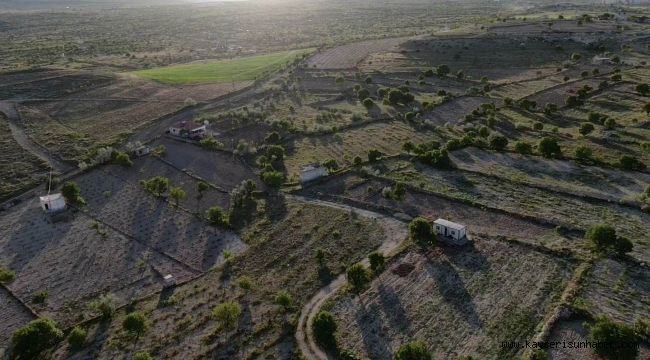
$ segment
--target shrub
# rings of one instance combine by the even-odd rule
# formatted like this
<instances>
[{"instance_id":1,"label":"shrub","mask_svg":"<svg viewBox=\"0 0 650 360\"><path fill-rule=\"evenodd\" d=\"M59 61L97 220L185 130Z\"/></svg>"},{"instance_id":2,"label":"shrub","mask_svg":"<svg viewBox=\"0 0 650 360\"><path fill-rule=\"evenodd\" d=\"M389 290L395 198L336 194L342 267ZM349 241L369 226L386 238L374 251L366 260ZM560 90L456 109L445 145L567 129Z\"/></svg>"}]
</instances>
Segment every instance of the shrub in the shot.
<instances>
[{"instance_id":1,"label":"shrub","mask_svg":"<svg viewBox=\"0 0 650 360\"><path fill-rule=\"evenodd\" d=\"M312 328L316 342L325 349L332 350L336 349L336 340L334 335L337 329L337 325L333 315L326 311L320 311L315 317L312 323Z\"/></svg>"},{"instance_id":2,"label":"shrub","mask_svg":"<svg viewBox=\"0 0 650 360\"><path fill-rule=\"evenodd\" d=\"M579 129L580 134L581 134L584 136L588 135L590 133L594 130L594 127L592 123L586 122L587 123L582 123Z\"/></svg>"},{"instance_id":3,"label":"shrub","mask_svg":"<svg viewBox=\"0 0 650 360\"><path fill-rule=\"evenodd\" d=\"M34 295L32 299L32 303L37 304L41 304L45 303L45 302L49 296L49 295L48 291L40 291Z\"/></svg>"},{"instance_id":4,"label":"shrub","mask_svg":"<svg viewBox=\"0 0 650 360\"><path fill-rule=\"evenodd\" d=\"M261 174L262 181L269 186L274 187L280 187L285 181L285 176L283 172L273 170L271 171L266 171Z\"/></svg>"},{"instance_id":5,"label":"shrub","mask_svg":"<svg viewBox=\"0 0 650 360\"><path fill-rule=\"evenodd\" d=\"M329 170L327 171L331 173L338 170L339 168L339 166L336 160L334 159L329 159L322 163L322 165Z\"/></svg>"},{"instance_id":6,"label":"shrub","mask_svg":"<svg viewBox=\"0 0 650 360\"><path fill-rule=\"evenodd\" d=\"M450 72L450 68L446 65L442 64L444 65L439 65L436 69L436 74L441 77L448 75Z\"/></svg>"},{"instance_id":7,"label":"shrub","mask_svg":"<svg viewBox=\"0 0 650 360\"><path fill-rule=\"evenodd\" d=\"M565 103L567 107L573 107L581 105L583 102L577 96L571 95L572 96L568 96Z\"/></svg>"},{"instance_id":8,"label":"shrub","mask_svg":"<svg viewBox=\"0 0 650 360\"><path fill-rule=\"evenodd\" d=\"M437 168L446 169L451 167L451 161L448 156L448 152L445 150L430 150L418 156L419 159L424 163L432 166Z\"/></svg>"},{"instance_id":9,"label":"shrub","mask_svg":"<svg viewBox=\"0 0 650 360\"><path fill-rule=\"evenodd\" d=\"M604 126L609 130L613 130L617 126L616 121L612 118L607 118L604 122Z\"/></svg>"},{"instance_id":10,"label":"shrub","mask_svg":"<svg viewBox=\"0 0 650 360\"><path fill-rule=\"evenodd\" d=\"M406 184L402 182L397 182L392 192L392 197L397 200L401 200L403 199L405 194L406 194Z\"/></svg>"},{"instance_id":11,"label":"shrub","mask_svg":"<svg viewBox=\"0 0 650 360\"><path fill-rule=\"evenodd\" d=\"M638 84L636 87L636 91L643 96L650 94L650 85L646 84L648 83L644 83L642 84Z\"/></svg>"},{"instance_id":12,"label":"shrub","mask_svg":"<svg viewBox=\"0 0 650 360\"><path fill-rule=\"evenodd\" d=\"M180 187L172 187L169 192L169 195L172 200L174 200L176 206L178 206L180 201L186 198L186 192Z\"/></svg>"},{"instance_id":13,"label":"shrub","mask_svg":"<svg viewBox=\"0 0 650 360\"><path fill-rule=\"evenodd\" d=\"M622 255L631 251L634 245L627 239L616 234L616 230L611 226L607 224L599 224L591 227L584 236L592 245L596 251L607 253L612 253Z\"/></svg>"},{"instance_id":14,"label":"shrub","mask_svg":"<svg viewBox=\"0 0 650 360\"><path fill-rule=\"evenodd\" d=\"M268 144L277 144L279 141L280 143L280 136L278 132L274 131L270 133L265 137L264 142Z\"/></svg>"},{"instance_id":15,"label":"shrub","mask_svg":"<svg viewBox=\"0 0 650 360\"><path fill-rule=\"evenodd\" d=\"M228 227L229 225L229 217L223 210L223 209L218 206L215 206L208 209L206 213L206 218L210 224L215 226Z\"/></svg>"},{"instance_id":16,"label":"shrub","mask_svg":"<svg viewBox=\"0 0 650 360\"><path fill-rule=\"evenodd\" d=\"M133 360L153 360L153 358L148 352L144 351L141 351L134 354Z\"/></svg>"},{"instance_id":17,"label":"shrub","mask_svg":"<svg viewBox=\"0 0 650 360\"><path fill-rule=\"evenodd\" d=\"M32 321L23 327L15 331L11 337L11 341L13 348L13 352L16 358L23 359L37 359L42 352L50 348L63 339L64 334L58 327L56 322L49 318L44 317Z\"/></svg>"},{"instance_id":18,"label":"shrub","mask_svg":"<svg viewBox=\"0 0 650 360\"><path fill-rule=\"evenodd\" d=\"M236 302L232 301L228 301L218 305L212 310L212 314L219 324L219 327L221 330L230 331L235 329L241 315L242 310L240 304Z\"/></svg>"},{"instance_id":19,"label":"shrub","mask_svg":"<svg viewBox=\"0 0 650 360\"><path fill-rule=\"evenodd\" d=\"M380 151L375 149L372 149L368 151L368 158L369 162L375 162L383 155Z\"/></svg>"},{"instance_id":20,"label":"shrub","mask_svg":"<svg viewBox=\"0 0 650 360\"><path fill-rule=\"evenodd\" d=\"M544 124L540 122L535 122L533 125L533 129L539 131L543 130L544 126Z\"/></svg>"},{"instance_id":21,"label":"shrub","mask_svg":"<svg viewBox=\"0 0 650 360\"><path fill-rule=\"evenodd\" d=\"M165 146L161 144L152 149L152 154L155 156L161 157L165 157L166 155L166 148Z\"/></svg>"},{"instance_id":22,"label":"shrub","mask_svg":"<svg viewBox=\"0 0 650 360\"><path fill-rule=\"evenodd\" d=\"M644 170L647 166L636 158L636 157L628 155L623 155L619 160L619 165L621 169L628 170Z\"/></svg>"},{"instance_id":23,"label":"shrub","mask_svg":"<svg viewBox=\"0 0 650 360\"><path fill-rule=\"evenodd\" d=\"M494 133L489 136L488 140L491 148L498 151L501 151L507 147L508 141L506 137L502 135Z\"/></svg>"},{"instance_id":24,"label":"shrub","mask_svg":"<svg viewBox=\"0 0 650 360\"><path fill-rule=\"evenodd\" d=\"M369 98L367 98L363 100L363 106L367 108L367 109L371 109L375 104L373 100Z\"/></svg>"},{"instance_id":25,"label":"shrub","mask_svg":"<svg viewBox=\"0 0 650 360\"><path fill-rule=\"evenodd\" d=\"M399 90L397 89L393 89L389 91L388 95L388 99L391 104L397 104L401 102L403 97L403 93Z\"/></svg>"},{"instance_id":26,"label":"shrub","mask_svg":"<svg viewBox=\"0 0 650 360\"><path fill-rule=\"evenodd\" d=\"M68 181L62 186L61 191L62 195L65 199L66 203L73 205L82 205L86 203L80 194L80 188L76 182Z\"/></svg>"},{"instance_id":27,"label":"shrub","mask_svg":"<svg viewBox=\"0 0 650 360\"><path fill-rule=\"evenodd\" d=\"M413 142L409 141L406 141L402 146L402 150L409 154L410 154L415 151L416 147Z\"/></svg>"},{"instance_id":28,"label":"shrub","mask_svg":"<svg viewBox=\"0 0 650 360\"><path fill-rule=\"evenodd\" d=\"M561 157L561 149L556 139L549 137L545 137L539 141L538 148L539 152L544 156L548 158L555 157Z\"/></svg>"},{"instance_id":29,"label":"shrub","mask_svg":"<svg viewBox=\"0 0 650 360\"><path fill-rule=\"evenodd\" d=\"M362 264L358 263L350 266L346 271L347 280L355 291L362 289L369 280L369 275L367 270Z\"/></svg>"},{"instance_id":30,"label":"shrub","mask_svg":"<svg viewBox=\"0 0 650 360\"><path fill-rule=\"evenodd\" d=\"M95 300L90 303L90 308L96 311L98 311L103 319L107 319L111 318L114 314L117 308L119 300L115 295L111 293L106 294L101 296Z\"/></svg>"},{"instance_id":31,"label":"shrub","mask_svg":"<svg viewBox=\"0 0 650 360\"><path fill-rule=\"evenodd\" d=\"M133 336L138 337L146 331L148 327L146 320L146 318L144 314L140 312L133 312L128 314L122 322L122 328L128 333Z\"/></svg>"},{"instance_id":32,"label":"shrub","mask_svg":"<svg viewBox=\"0 0 650 360\"><path fill-rule=\"evenodd\" d=\"M423 217L418 216L412 220L409 224L408 229L410 238L414 241L421 244L429 244L433 242L434 236L432 224L429 220Z\"/></svg>"},{"instance_id":33,"label":"shrub","mask_svg":"<svg viewBox=\"0 0 650 360\"><path fill-rule=\"evenodd\" d=\"M590 148L586 146L580 146L575 149L575 153L574 154L576 159L580 160L578 161L583 161L590 160L592 156L593 152L592 152L591 148Z\"/></svg>"},{"instance_id":34,"label":"shrub","mask_svg":"<svg viewBox=\"0 0 650 360\"><path fill-rule=\"evenodd\" d=\"M285 148L280 145L268 145L266 149L266 154L267 158L272 160L273 161L282 161L284 158L284 153L285 153L284 149Z\"/></svg>"},{"instance_id":35,"label":"shrub","mask_svg":"<svg viewBox=\"0 0 650 360\"><path fill-rule=\"evenodd\" d=\"M128 168L133 166L133 163L129 156L126 152L116 151L115 153L114 151L113 161L114 163Z\"/></svg>"},{"instance_id":36,"label":"shrub","mask_svg":"<svg viewBox=\"0 0 650 360\"><path fill-rule=\"evenodd\" d=\"M81 349L85 345L86 341L87 333L82 327L76 326L71 331L68 337L68 343L71 349L75 351Z\"/></svg>"},{"instance_id":37,"label":"shrub","mask_svg":"<svg viewBox=\"0 0 650 360\"><path fill-rule=\"evenodd\" d=\"M361 89L357 92L357 96L360 101L362 101L368 98L370 94L368 90L364 88L365 89Z\"/></svg>"},{"instance_id":38,"label":"shrub","mask_svg":"<svg viewBox=\"0 0 650 360\"><path fill-rule=\"evenodd\" d=\"M276 294L275 299L275 303L281 306L286 310L290 309L293 305L293 299L291 295L286 291L285 290L281 290Z\"/></svg>"},{"instance_id":39,"label":"shrub","mask_svg":"<svg viewBox=\"0 0 650 360\"><path fill-rule=\"evenodd\" d=\"M395 353L393 358L396 360L431 360L432 358L426 346L423 342L418 341L414 341L401 345Z\"/></svg>"},{"instance_id":40,"label":"shrub","mask_svg":"<svg viewBox=\"0 0 650 360\"><path fill-rule=\"evenodd\" d=\"M16 272L2 267L0 267L0 282L4 283L8 283L13 281L16 277Z\"/></svg>"},{"instance_id":41,"label":"shrub","mask_svg":"<svg viewBox=\"0 0 650 360\"><path fill-rule=\"evenodd\" d=\"M211 136L207 136L199 141L199 145L204 149L213 151L223 149L224 145L213 137Z\"/></svg>"},{"instance_id":42,"label":"shrub","mask_svg":"<svg viewBox=\"0 0 650 360\"><path fill-rule=\"evenodd\" d=\"M382 269L384 265L385 261L385 258L382 252L378 251L375 251L371 253L368 256L370 264L370 267L373 272L377 272L377 271Z\"/></svg>"},{"instance_id":43,"label":"shrub","mask_svg":"<svg viewBox=\"0 0 650 360\"><path fill-rule=\"evenodd\" d=\"M518 153L525 155L532 153L532 145L524 141L517 141L514 146L514 150Z\"/></svg>"},{"instance_id":44,"label":"shrub","mask_svg":"<svg viewBox=\"0 0 650 360\"><path fill-rule=\"evenodd\" d=\"M589 340L598 343L614 344L617 346L606 346L594 347L593 350L597 355L604 359L629 360L636 359L638 352L638 339L633 329L625 325L615 323L608 319L602 318L596 321L590 328Z\"/></svg>"},{"instance_id":45,"label":"shrub","mask_svg":"<svg viewBox=\"0 0 650 360\"><path fill-rule=\"evenodd\" d=\"M146 180L140 180L140 185L147 191L157 196L162 196L169 188L170 183L168 178L163 177L159 176L156 176Z\"/></svg>"},{"instance_id":46,"label":"shrub","mask_svg":"<svg viewBox=\"0 0 650 360\"><path fill-rule=\"evenodd\" d=\"M253 280L248 276L241 276L238 280L238 286L242 289L247 291L253 288Z\"/></svg>"}]
</instances>

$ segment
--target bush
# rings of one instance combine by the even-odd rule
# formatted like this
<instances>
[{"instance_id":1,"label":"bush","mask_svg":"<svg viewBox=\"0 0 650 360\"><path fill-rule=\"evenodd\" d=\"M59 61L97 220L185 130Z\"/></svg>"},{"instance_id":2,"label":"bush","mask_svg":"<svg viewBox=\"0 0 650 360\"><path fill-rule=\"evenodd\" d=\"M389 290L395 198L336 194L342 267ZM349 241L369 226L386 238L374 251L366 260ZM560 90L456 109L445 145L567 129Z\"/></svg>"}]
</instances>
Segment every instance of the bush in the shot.
<instances>
[{"instance_id":1,"label":"bush","mask_svg":"<svg viewBox=\"0 0 650 360\"><path fill-rule=\"evenodd\" d=\"M538 150L543 156L548 158L555 157L559 157L562 155L560 147L556 139L549 137L545 137L541 139L538 145Z\"/></svg>"},{"instance_id":2,"label":"bush","mask_svg":"<svg viewBox=\"0 0 650 360\"><path fill-rule=\"evenodd\" d=\"M644 170L647 166L636 158L636 157L628 155L623 155L619 160L619 165L621 169L628 170Z\"/></svg>"},{"instance_id":3,"label":"bush","mask_svg":"<svg viewBox=\"0 0 650 360\"><path fill-rule=\"evenodd\" d=\"M517 141L514 146L514 150L518 153L525 155L532 153L532 145L524 141Z\"/></svg>"},{"instance_id":4,"label":"bush","mask_svg":"<svg viewBox=\"0 0 650 360\"><path fill-rule=\"evenodd\" d=\"M73 205L82 205L86 203L80 194L80 188L76 182L68 181L62 186L61 191L62 195L67 203Z\"/></svg>"},{"instance_id":5,"label":"bush","mask_svg":"<svg viewBox=\"0 0 650 360\"><path fill-rule=\"evenodd\" d=\"M0 267L0 282L4 283L8 283L13 281L16 277L16 272L2 267Z\"/></svg>"},{"instance_id":6,"label":"bush","mask_svg":"<svg viewBox=\"0 0 650 360\"><path fill-rule=\"evenodd\" d=\"M320 311L315 317L312 323L312 328L314 335L316 341L319 345L328 350L332 350L336 349L336 340L334 335L337 329L337 325L333 315L326 311Z\"/></svg>"},{"instance_id":7,"label":"bush","mask_svg":"<svg viewBox=\"0 0 650 360\"><path fill-rule=\"evenodd\" d=\"M280 187L285 181L285 176L283 172L273 170L271 171L266 171L261 174L262 181L269 186L274 187Z\"/></svg>"},{"instance_id":8,"label":"bush","mask_svg":"<svg viewBox=\"0 0 650 360\"><path fill-rule=\"evenodd\" d=\"M568 96L565 102L566 106L569 107L573 107L577 106L582 105L583 102L577 96L571 95L572 96Z\"/></svg>"},{"instance_id":9,"label":"bush","mask_svg":"<svg viewBox=\"0 0 650 360\"><path fill-rule=\"evenodd\" d=\"M363 100L363 106L367 108L367 109L371 109L375 104L373 100L369 98L367 98Z\"/></svg>"},{"instance_id":10,"label":"bush","mask_svg":"<svg viewBox=\"0 0 650 360\"><path fill-rule=\"evenodd\" d=\"M584 236L592 245L596 251L607 253L612 253L622 255L631 251L633 246L632 242L626 238L617 235L615 229L611 226L607 224L599 224L591 227Z\"/></svg>"},{"instance_id":11,"label":"bush","mask_svg":"<svg viewBox=\"0 0 650 360\"><path fill-rule=\"evenodd\" d=\"M368 257L370 263L370 267L373 272L377 272L379 270L383 269L385 261L385 258L382 252L378 251L377 251L370 253Z\"/></svg>"},{"instance_id":12,"label":"bush","mask_svg":"<svg viewBox=\"0 0 650 360\"><path fill-rule=\"evenodd\" d=\"M242 310L240 304L236 302L232 301L228 301L218 305L212 310L212 314L219 324L221 330L230 331L235 329L241 315Z\"/></svg>"},{"instance_id":13,"label":"bush","mask_svg":"<svg viewBox=\"0 0 650 360\"><path fill-rule=\"evenodd\" d=\"M140 312L132 312L127 315L123 321L122 324L123 329L128 333L133 336L138 337L146 331L148 327L146 320L146 318L144 314Z\"/></svg>"},{"instance_id":14,"label":"bush","mask_svg":"<svg viewBox=\"0 0 650 360\"><path fill-rule=\"evenodd\" d=\"M114 151L113 161L115 164L120 165L124 167L132 167L133 163L129 156L126 152L116 151L115 153Z\"/></svg>"},{"instance_id":15,"label":"bush","mask_svg":"<svg viewBox=\"0 0 650 360\"><path fill-rule=\"evenodd\" d=\"M229 225L229 217L223 210L223 209L218 206L215 206L208 209L206 213L206 218L210 224L215 226L228 227Z\"/></svg>"},{"instance_id":16,"label":"bush","mask_svg":"<svg viewBox=\"0 0 650 360\"><path fill-rule=\"evenodd\" d=\"M590 133L594 130L594 127L592 123L586 122L587 123L582 123L579 129L580 134L581 134L584 136L588 135Z\"/></svg>"},{"instance_id":17,"label":"bush","mask_svg":"<svg viewBox=\"0 0 650 360\"><path fill-rule=\"evenodd\" d=\"M133 360L153 360L153 358L148 352L144 351L141 351L134 354Z\"/></svg>"},{"instance_id":18,"label":"bush","mask_svg":"<svg viewBox=\"0 0 650 360\"><path fill-rule=\"evenodd\" d=\"M414 341L401 345L395 353L393 358L396 360L431 360L432 358L426 346L423 342L418 341Z\"/></svg>"},{"instance_id":19,"label":"bush","mask_svg":"<svg viewBox=\"0 0 650 360\"><path fill-rule=\"evenodd\" d=\"M586 146L580 146L575 149L575 158L580 161L583 161L590 160L593 154L592 149Z\"/></svg>"},{"instance_id":20,"label":"bush","mask_svg":"<svg viewBox=\"0 0 650 360\"><path fill-rule=\"evenodd\" d=\"M11 337L11 341L13 348L13 353L15 358L24 359L38 359L40 354L44 351L50 348L62 340L64 336L63 332L59 329L56 322L49 318L44 317L32 321L23 327L15 331Z\"/></svg>"},{"instance_id":21,"label":"bush","mask_svg":"<svg viewBox=\"0 0 650 360\"><path fill-rule=\"evenodd\" d=\"M590 328L589 340L593 342L611 344L616 346L606 346L594 347L593 350L597 355L604 359L629 360L636 359L638 352L638 344L639 340L635 334L633 329L625 325L616 323L604 318L600 318Z\"/></svg>"},{"instance_id":22,"label":"bush","mask_svg":"<svg viewBox=\"0 0 650 360\"><path fill-rule=\"evenodd\" d=\"M119 301L117 297L111 293L107 293L109 294L102 295L97 299L90 303L90 308L96 311L98 311L103 319L107 319L111 318L114 314L117 308Z\"/></svg>"},{"instance_id":23,"label":"bush","mask_svg":"<svg viewBox=\"0 0 650 360\"><path fill-rule=\"evenodd\" d=\"M421 244L429 244L433 242L434 236L432 224L428 219L418 216L412 220L409 224L408 229L410 238L414 241Z\"/></svg>"},{"instance_id":24,"label":"bush","mask_svg":"<svg viewBox=\"0 0 650 360\"><path fill-rule=\"evenodd\" d=\"M359 291L366 285L369 280L369 275L367 270L362 264L358 263L357 264L351 265L346 271L347 280L355 291Z\"/></svg>"},{"instance_id":25,"label":"bush","mask_svg":"<svg viewBox=\"0 0 650 360\"><path fill-rule=\"evenodd\" d=\"M41 304L45 303L45 302L49 296L49 295L48 291L40 291L34 295L32 299L32 303L37 304Z\"/></svg>"},{"instance_id":26,"label":"bush","mask_svg":"<svg viewBox=\"0 0 650 360\"><path fill-rule=\"evenodd\" d=\"M293 305L293 299L291 295L286 291L285 290L281 290L276 294L275 299L275 303L281 306L286 310L290 309Z\"/></svg>"},{"instance_id":27,"label":"bush","mask_svg":"<svg viewBox=\"0 0 650 360\"><path fill-rule=\"evenodd\" d=\"M642 83L644 84L639 84L636 86L636 90L640 95L645 96L649 94L650 94L650 85L646 84L648 83Z\"/></svg>"},{"instance_id":28,"label":"bush","mask_svg":"<svg viewBox=\"0 0 650 360\"><path fill-rule=\"evenodd\" d=\"M336 160L334 159L329 159L322 163L322 165L331 173L337 171L339 168L339 166Z\"/></svg>"},{"instance_id":29,"label":"bush","mask_svg":"<svg viewBox=\"0 0 650 360\"><path fill-rule=\"evenodd\" d=\"M170 183L168 178L163 177L159 176L156 176L146 180L140 180L140 185L147 191L157 196L162 196L169 188Z\"/></svg>"},{"instance_id":30,"label":"bush","mask_svg":"<svg viewBox=\"0 0 650 360\"><path fill-rule=\"evenodd\" d=\"M451 167L451 161L448 156L447 150L430 150L418 156L419 159L424 163L440 169L446 169Z\"/></svg>"},{"instance_id":31,"label":"bush","mask_svg":"<svg viewBox=\"0 0 650 360\"><path fill-rule=\"evenodd\" d=\"M375 149L372 149L368 151L368 158L369 162L375 162L383 155L380 151Z\"/></svg>"},{"instance_id":32,"label":"bush","mask_svg":"<svg viewBox=\"0 0 650 360\"><path fill-rule=\"evenodd\" d=\"M180 201L186 198L186 192L180 187L172 187L169 192L169 195L172 200L174 200L176 206L178 206Z\"/></svg>"},{"instance_id":33,"label":"bush","mask_svg":"<svg viewBox=\"0 0 650 360\"><path fill-rule=\"evenodd\" d=\"M502 135L494 133L489 136L488 140L491 148L498 151L501 151L507 147L508 141L506 137Z\"/></svg>"},{"instance_id":34,"label":"bush","mask_svg":"<svg viewBox=\"0 0 650 360\"><path fill-rule=\"evenodd\" d=\"M70 347L74 351L78 350L83 348L86 343L87 332L82 328L76 325L71 331L68 337L68 343Z\"/></svg>"},{"instance_id":35,"label":"bush","mask_svg":"<svg viewBox=\"0 0 650 360\"><path fill-rule=\"evenodd\" d=\"M211 136L207 136L199 141L199 145L203 148L207 150L215 151L218 150L223 149L224 145L224 144L220 142L213 137Z\"/></svg>"},{"instance_id":36,"label":"bush","mask_svg":"<svg viewBox=\"0 0 650 360\"><path fill-rule=\"evenodd\" d=\"M444 65L439 65L436 69L436 74L441 77L448 75L450 72L450 68L446 65L442 64Z\"/></svg>"},{"instance_id":37,"label":"bush","mask_svg":"<svg viewBox=\"0 0 650 360\"><path fill-rule=\"evenodd\" d=\"M403 199L405 194L406 194L406 184L402 182L397 182L392 192L392 197L397 200L401 200Z\"/></svg>"}]
</instances>

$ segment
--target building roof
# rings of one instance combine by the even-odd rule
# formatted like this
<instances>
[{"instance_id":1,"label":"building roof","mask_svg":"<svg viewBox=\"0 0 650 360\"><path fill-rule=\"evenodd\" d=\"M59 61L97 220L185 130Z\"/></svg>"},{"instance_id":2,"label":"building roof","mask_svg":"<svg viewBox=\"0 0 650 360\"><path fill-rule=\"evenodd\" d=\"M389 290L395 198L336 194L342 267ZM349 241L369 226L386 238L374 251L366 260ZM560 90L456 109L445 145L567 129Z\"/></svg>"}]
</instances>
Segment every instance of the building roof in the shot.
<instances>
[{"instance_id":1,"label":"building roof","mask_svg":"<svg viewBox=\"0 0 650 360\"><path fill-rule=\"evenodd\" d=\"M436 220L435 219L434 223L440 225L445 226L445 227L457 230L461 230L465 229L465 225L460 224L456 223L440 218Z\"/></svg>"},{"instance_id":2,"label":"building roof","mask_svg":"<svg viewBox=\"0 0 650 360\"><path fill-rule=\"evenodd\" d=\"M40 199L41 202L49 202L56 201L60 199L63 199L62 195L60 193L56 193L54 194L50 194L45 196L41 196Z\"/></svg>"},{"instance_id":3,"label":"building roof","mask_svg":"<svg viewBox=\"0 0 650 360\"><path fill-rule=\"evenodd\" d=\"M200 124L193 121L183 121L176 123L171 127L181 129L185 129L189 131L205 126L204 124Z\"/></svg>"}]
</instances>

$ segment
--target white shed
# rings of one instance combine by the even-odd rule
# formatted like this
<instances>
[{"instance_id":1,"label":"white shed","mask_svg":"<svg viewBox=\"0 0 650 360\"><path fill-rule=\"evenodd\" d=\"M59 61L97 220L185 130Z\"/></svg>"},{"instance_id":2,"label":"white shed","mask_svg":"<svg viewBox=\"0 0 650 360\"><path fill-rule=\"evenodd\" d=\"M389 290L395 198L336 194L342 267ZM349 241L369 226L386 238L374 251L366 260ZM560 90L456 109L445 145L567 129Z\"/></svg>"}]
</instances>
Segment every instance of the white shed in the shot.
<instances>
[{"instance_id":1,"label":"white shed","mask_svg":"<svg viewBox=\"0 0 650 360\"><path fill-rule=\"evenodd\" d=\"M319 178L323 176L327 175L327 169L321 165L316 163L314 163L303 166L300 171L300 179L301 183L305 183Z\"/></svg>"},{"instance_id":2,"label":"white shed","mask_svg":"<svg viewBox=\"0 0 650 360\"><path fill-rule=\"evenodd\" d=\"M452 238L456 240L460 240L466 237L466 226L461 224L456 223L440 218L436 220L435 219L434 224L436 233L443 236Z\"/></svg>"},{"instance_id":3,"label":"white shed","mask_svg":"<svg viewBox=\"0 0 650 360\"><path fill-rule=\"evenodd\" d=\"M66 206L65 199L60 193L55 193L57 194L52 194L40 197L40 204L43 210L48 213L52 213L64 210Z\"/></svg>"}]
</instances>

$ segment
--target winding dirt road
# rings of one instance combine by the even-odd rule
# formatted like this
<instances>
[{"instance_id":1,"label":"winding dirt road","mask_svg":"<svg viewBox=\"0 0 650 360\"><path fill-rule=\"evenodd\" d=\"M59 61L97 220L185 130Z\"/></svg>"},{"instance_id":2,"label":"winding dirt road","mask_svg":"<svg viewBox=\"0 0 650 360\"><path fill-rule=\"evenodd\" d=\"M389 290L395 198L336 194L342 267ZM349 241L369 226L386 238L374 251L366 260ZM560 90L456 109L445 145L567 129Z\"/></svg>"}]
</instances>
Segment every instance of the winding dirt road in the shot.
<instances>
[{"instance_id":1,"label":"winding dirt road","mask_svg":"<svg viewBox=\"0 0 650 360\"><path fill-rule=\"evenodd\" d=\"M341 274L329 284L318 291L302 308L295 336L298 345L304 357L311 360L323 360L330 359L326 353L318 347L315 341L311 327L314 318L324 303L347 283L345 274ZM294 200L314 205L325 206L348 211L353 211L359 215L368 218L376 220L384 228L385 234L384 242L380 246L378 250L384 253L387 258L394 255L407 238L407 228L406 223L402 220L370 211L336 203L292 195L286 196ZM365 266L369 265L367 257L362 262Z\"/></svg>"}]
</instances>

